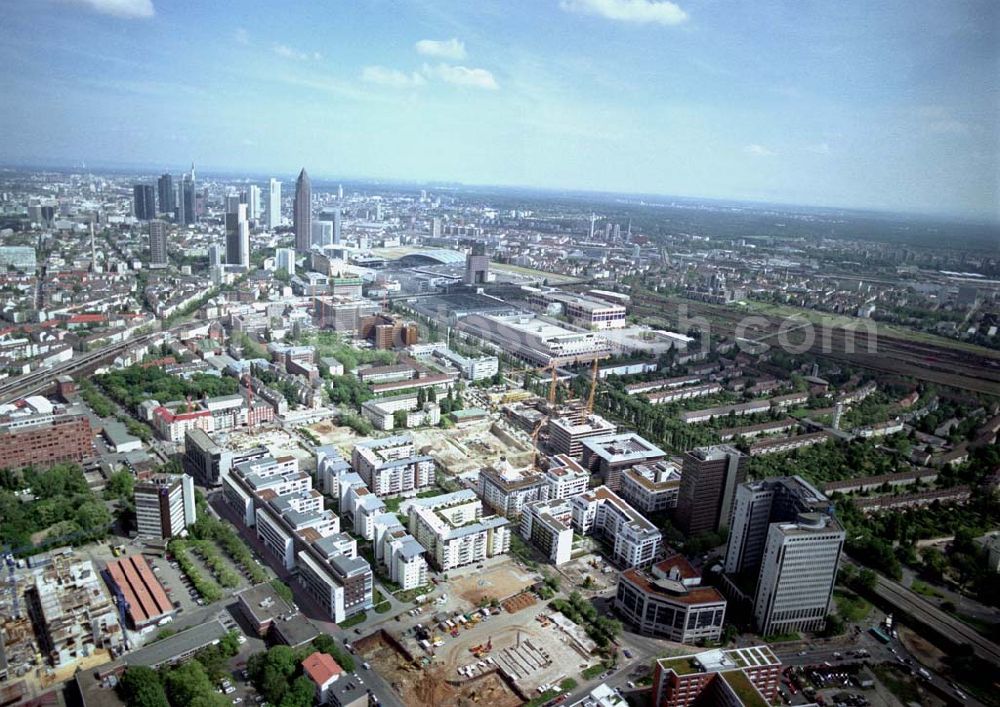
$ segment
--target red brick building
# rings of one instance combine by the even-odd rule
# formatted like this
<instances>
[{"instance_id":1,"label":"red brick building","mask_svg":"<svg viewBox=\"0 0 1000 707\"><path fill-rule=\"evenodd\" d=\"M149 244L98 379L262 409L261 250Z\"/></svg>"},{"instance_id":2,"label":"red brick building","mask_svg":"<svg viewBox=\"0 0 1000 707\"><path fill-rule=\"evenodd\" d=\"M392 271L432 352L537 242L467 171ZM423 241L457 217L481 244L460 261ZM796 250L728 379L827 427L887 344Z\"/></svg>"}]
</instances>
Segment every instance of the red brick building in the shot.
<instances>
[{"instance_id":1,"label":"red brick building","mask_svg":"<svg viewBox=\"0 0 1000 707\"><path fill-rule=\"evenodd\" d=\"M63 462L80 462L93 454L92 440L94 435L86 415L66 412L64 408L55 406L39 396L34 396L23 401L19 401L0 413L0 466L13 469L29 466L44 468Z\"/></svg>"},{"instance_id":2,"label":"red brick building","mask_svg":"<svg viewBox=\"0 0 1000 707\"><path fill-rule=\"evenodd\" d=\"M695 704L715 704L732 706L766 707L777 700L782 664L768 646L758 646L728 650L715 649L696 654L657 660L654 666L653 683L653 707L689 707Z\"/></svg>"}]
</instances>

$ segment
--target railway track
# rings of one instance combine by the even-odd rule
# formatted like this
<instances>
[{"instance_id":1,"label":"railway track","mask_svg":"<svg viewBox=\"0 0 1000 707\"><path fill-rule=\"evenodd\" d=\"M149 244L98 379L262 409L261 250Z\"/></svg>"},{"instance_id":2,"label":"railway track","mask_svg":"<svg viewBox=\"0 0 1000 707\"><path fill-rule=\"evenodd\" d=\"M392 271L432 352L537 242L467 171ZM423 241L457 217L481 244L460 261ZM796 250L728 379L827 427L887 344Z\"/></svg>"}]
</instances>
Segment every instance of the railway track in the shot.
<instances>
[{"instance_id":1,"label":"railway track","mask_svg":"<svg viewBox=\"0 0 1000 707\"><path fill-rule=\"evenodd\" d=\"M847 329L843 325L821 326L808 348L803 349L814 355L850 363L882 372L908 376L942 385L1000 396L1000 353L987 350L974 351L904 338L886 327L876 328L873 342L865 328ZM801 342L791 330L809 328L800 320L734 311L723 306L666 297L639 295L634 300L636 312L663 319L677 320L683 310L688 320L703 317L720 335L775 344L774 338L783 326L792 344Z\"/></svg>"},{"instance_id":2,"label":"railway track","mask_svg":"<svg viewBox=\"0 0 1000 707\"><path fill-rule=\"evenodd\" d=\"M43 391L52 385L57 377L64 375L72 375L110 359L131 347L141 344L159 334L153 333L113 344L84 354L51 368L37 370L30 373L3 381L0 385L0 403L5 403Z\"/></svg>"}]
</instances>

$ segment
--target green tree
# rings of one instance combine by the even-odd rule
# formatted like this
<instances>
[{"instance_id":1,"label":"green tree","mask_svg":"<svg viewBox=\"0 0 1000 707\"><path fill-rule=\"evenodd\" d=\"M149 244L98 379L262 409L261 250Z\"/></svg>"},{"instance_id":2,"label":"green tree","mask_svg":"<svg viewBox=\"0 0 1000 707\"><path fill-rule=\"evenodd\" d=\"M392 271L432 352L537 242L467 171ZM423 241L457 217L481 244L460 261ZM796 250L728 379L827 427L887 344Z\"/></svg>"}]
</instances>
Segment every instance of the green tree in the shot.
<instances>
[{"instance_id":1,"label":"green tree","mask_svg":"<svg viewBox=\"0 0 1000 707\"><path fill-rule=\"evenodd\" d=\"M166 694L156 671L146 666L137 665L128 667L117 687L118 693L129 707L170 707Z\"/></svg>"},{"instance_id":2,"label":"green tree","mask_svg":"<svg viewBox=\"0 0 1000 707\"><path fill-rule=\"evenodd\" d=\"M171 670L166 674L165 681L166 692L172 705L192 705L197 704L209 706L220 705L228 705L229 701L221 695L216 693L205 669L199 661L191 660Z\"/></svg>"},{"instance_id":3,"label":"green tree","mask_svg":"<svg viewBox=\"0 0 1000 707\"><path fill-rule=\"evenodd\" d=\"M313 647L320 652L330 654L338 664L347 672L353 672L355 668L355 663L352 655L348 652L331 637L327 634L320 634L313 642Z\"/></svg>"},{"instance_id":4,"label":"green tree","mask_svg":"<svg viewBox=\"0 0 1000 707\"><path fill-rule=\"evenodd\" d=\"M109 477L105 487L104 493L106 498L111 499L132 500L133 496L135 479L131 472L125 470L121 470L114 473Z\"/></svg>"},{"instance_id":5,"label":"green tree","mask_svg":"<svg viewBox=\"0 0 1000 707\"><path fill-rule=\"evenodd\" d=\"M948 561L942 552L935 547L925 549L922 554L923 567L928 576L935 580L941 580L943 577L948 565Z\"/></svg>"},{"instance_id":6,"label":"green tree","mask_svg":"<svg viewBox=\"0 0 1000 707\"><path fill-rule=\"evenodd\" d=\"M257 654L251 657L248 661L247 669L251 680L267 701L273 704L280 704L289 689L289 680L295 673L298 667L298 658L294 650L288 646L280 645L271 648L265 653Z\"/></svg>"},{"instance_id":7,"label":"green tree","mask_svg":"<svg viewBox=\"0 0 1000 707\"><path fill-rule=\"evenodd\" d=\"M393 420L394 428L399 429L406 429L408 416L408 411L403 409L394 411L393 416Z\"/></svg>"},{"instance_id":8,"label":"green tree","mask_svg":"<svg viewBox=\"0 0 1000 707\"><path fill-rule=\"evenodd\" d=\"M315 687L312 681L307 677L302 675L296 678L280 703L280 707L310 707L314 704L315 692Z\"/></svg>"}]
</instances>

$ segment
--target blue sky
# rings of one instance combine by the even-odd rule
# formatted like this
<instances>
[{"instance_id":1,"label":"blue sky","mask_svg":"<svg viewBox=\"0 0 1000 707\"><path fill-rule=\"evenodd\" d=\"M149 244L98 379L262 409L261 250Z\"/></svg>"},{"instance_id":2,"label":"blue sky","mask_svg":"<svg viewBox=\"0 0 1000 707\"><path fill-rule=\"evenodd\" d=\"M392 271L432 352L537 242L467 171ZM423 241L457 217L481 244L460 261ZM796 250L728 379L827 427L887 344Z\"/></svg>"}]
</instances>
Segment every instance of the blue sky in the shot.
<instances>
[{"instance_id":1,"label":"blue sky","mask_svg":"<svg viewBox=\"0 0 1000 707\"><path fill-rule=\"evenodd\" d=\"M0 96L0 162L101 163L173 168L194 160L205 168L289 175L304 165L316 176L464 182L758 200L942 213L1000 220L1000 4L990 0L853 1L591 0L346 0L205 2L196 0L0 0Z\"/></svg>"}]
</instances>

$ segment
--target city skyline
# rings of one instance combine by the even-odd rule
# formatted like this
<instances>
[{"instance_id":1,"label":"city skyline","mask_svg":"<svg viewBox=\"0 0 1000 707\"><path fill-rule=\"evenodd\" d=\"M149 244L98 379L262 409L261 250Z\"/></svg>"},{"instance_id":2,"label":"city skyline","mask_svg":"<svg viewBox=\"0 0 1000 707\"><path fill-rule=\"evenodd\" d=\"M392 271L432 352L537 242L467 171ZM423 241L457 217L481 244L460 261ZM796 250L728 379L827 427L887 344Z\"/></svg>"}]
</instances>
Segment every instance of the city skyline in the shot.
<instances>
[{"instance_id":1,"label":"city skyline","mask_svg":"<svg viewBox=\"0 0 1000 707\"><path fill-rule=\"evenodd\" d=\"M0 4L12 41L4 48L5 88L13 108L0 119L6 163L73 166L81 164L160 165L165 155L191 155L211 171L293 174L304 165L320 178L428 182L687 197L942 214L997 221L998 213L996 5L973 2L961 5L794 7L781 3L725 10L705 2L567 0L516 5L511 13L494 4L425 6L376 4L336 12L305 6L266 22L250 11L235 22L189 4L128 0L75 0L62 3ZM151 70L167 54L179 71L165 78ZM153 124L163 140L147 140Z\"/></svg>"}]
</instances>

